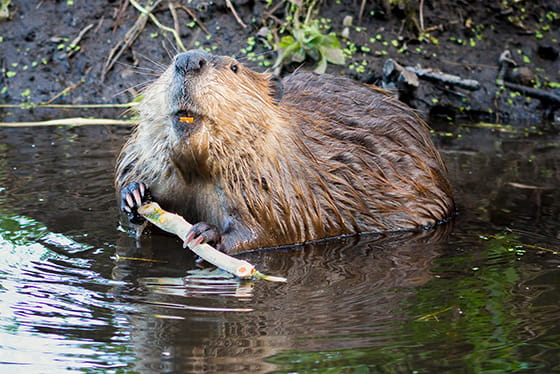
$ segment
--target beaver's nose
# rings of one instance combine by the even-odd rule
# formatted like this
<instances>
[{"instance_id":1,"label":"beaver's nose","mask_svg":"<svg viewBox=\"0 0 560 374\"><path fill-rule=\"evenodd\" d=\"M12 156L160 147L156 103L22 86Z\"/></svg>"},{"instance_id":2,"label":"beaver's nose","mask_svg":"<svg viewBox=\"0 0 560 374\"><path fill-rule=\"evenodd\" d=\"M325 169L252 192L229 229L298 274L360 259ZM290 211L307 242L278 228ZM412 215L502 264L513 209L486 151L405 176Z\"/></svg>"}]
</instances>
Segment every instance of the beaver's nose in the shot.
<instances>
[{"instance_id":1,"label":"beaver's nose","mask_svg":"<svg viewBox=\"0 0 560 374\"><path fill-rule=\"evenodd\" d=\"M192 50L187 52L179 54L175 58L174 64L177 71L183 73L201 70L205 64L210 60L211 54L205 51L201 50Z\"/></svg>"}]
</instances>

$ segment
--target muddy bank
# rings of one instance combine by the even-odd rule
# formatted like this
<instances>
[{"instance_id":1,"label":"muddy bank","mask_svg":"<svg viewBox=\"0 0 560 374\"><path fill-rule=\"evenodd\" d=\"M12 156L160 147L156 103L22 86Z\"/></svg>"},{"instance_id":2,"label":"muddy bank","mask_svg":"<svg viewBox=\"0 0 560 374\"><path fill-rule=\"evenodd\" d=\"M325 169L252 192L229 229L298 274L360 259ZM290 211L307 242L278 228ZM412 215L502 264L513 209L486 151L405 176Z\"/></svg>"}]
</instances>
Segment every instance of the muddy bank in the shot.
<instances>
[{"instance_id":1,"label":"muddy bank","mask_svg":"<svg viewBox=\"0 0 560 374\"><path fill-rule=\"evenodd\" d=\"M544 122L550 130L559 121L560 93L560 5L556 0L497 2L436 1L421 5L414 1L403 1L391 8L387 2L329 1L321 3L317 19L329 19L330 31L336 32L346 58L344 66L328 65L327 72L394 89L400 88L400 97L428 117L437 117L449 120L467 119L528 125ZM120 56L104 75L108 55L139 21L139 13L128 1L94 0L90 1L17 2L9 6L9 18L0 21L0 104L31 106L31 103L78 104L130 102L144 85L154 78L178 48L172 35L148 20L136 39ZM165 0L153 10L161 24L173 26L175 13L181 41L186 48L205 48L220 54L232 55L259 70L268 69L276 58L276 52L259 38L265 25L273 29L275 19L283 19L285 5L278 2L239 0L233 2L238 20L225 1L194 0L174 2L173 13ZM38 108L25 110L6 107L0 109L0 121L40 120L77 116L117 117L123 114L123 109L67 110ZM479 87L473 89L434 77L411 77L388 71L389 59L404 67L433 69L477 82ZM295 68L314 69L314 61L303 64L293 64L281 70L284 74ZM503 64L499 65L499 58L506 49L510 52Z\"/></svg>"}]
</instances>

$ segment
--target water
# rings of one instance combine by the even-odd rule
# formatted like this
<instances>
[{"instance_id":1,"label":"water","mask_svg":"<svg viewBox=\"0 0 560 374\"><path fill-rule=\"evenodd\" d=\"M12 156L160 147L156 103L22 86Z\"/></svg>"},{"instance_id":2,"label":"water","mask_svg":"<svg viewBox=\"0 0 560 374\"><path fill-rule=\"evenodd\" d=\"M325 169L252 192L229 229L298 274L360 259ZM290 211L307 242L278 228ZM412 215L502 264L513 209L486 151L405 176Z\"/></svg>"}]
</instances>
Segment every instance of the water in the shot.
<instances>
[{"instance_id":1,"label":"water","mask_svg":"<svg viewBox=\"0 0 560 374\"><path fill-rule=\"evenodd\" d=\"M288 284L234 280L221 272L197 268L194 257L185 252L174 238L148 237L139 242L117 230L118 217L111 179L115 155L129 130L116 127L0 129L0 366L4 373L43 373L78 372L97 373L312 373L493 373L518 372L547 373L560 370L560 256L560 201L557 189L560 179L560 139L553 136L530 136L487 128L466 127L455 130L455 135L436 138L449 167L461 214L452 223L423 233L343 239L286 250L256 252L242 255L266 273L288 277Z\"/></svg>"}]
</instances>

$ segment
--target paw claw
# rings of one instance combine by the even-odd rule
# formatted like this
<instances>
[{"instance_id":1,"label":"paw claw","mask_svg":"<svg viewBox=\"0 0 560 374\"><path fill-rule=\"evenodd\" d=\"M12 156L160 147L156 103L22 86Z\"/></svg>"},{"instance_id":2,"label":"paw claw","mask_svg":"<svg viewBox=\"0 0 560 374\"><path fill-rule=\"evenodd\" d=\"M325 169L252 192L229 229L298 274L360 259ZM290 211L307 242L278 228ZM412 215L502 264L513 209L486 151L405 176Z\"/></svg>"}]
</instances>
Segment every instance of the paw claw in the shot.
<instances>
[{"instance_id":1,"label":"paw claw","mask_svg":"<svg viewBox=\"0 0 560 374\"><path fill-rule=\"evenodd\" d=\"M184 246L188 246L192 248L202 243L208 243L215 246L216 244L220 242L221 236L216 226L211 225L204 222L200 222L192 226L191 230L187 234L184 240Z\"/></svg>"},{"instance_id":2,"label":"paw claw","mask_svg":"<svg viewBox=\"0 0 560 374\"><path fill-rule=\"evenodd\" d=\"M137 189L135 189L132 193L137 206L139 206L138 207L142 205L142 202L141 191Z\"/></svg>"},{"instance_id":3,"label":"paw claw","mask_svg":"<svg viewBox=\"0 0 560 374\"><path fill-rule=\"evenodd\" d=\"M190 242L191 242L195 236L195 234L192 229L187 235L184 241L186 247Z\"/></svg>"},{"instance_id":4,"label":"paw claw","mask_svg":"<svg viewBox=\"0 0 560 374\"><path fill-rule=\"evenodd\" d=\"M129 209L134 206L134 202L130 194L127 194L125 197L127 205L125 206L129 208Z\"/></svg>"},{"instance_id":5,"label":"paw claw","mask_svg":"<svg viewBox=\"0 0 560 374\"><path fill-rule=\"evenodd\" d=\"M185 242L188 247L192 249L199 245L205 241L205 238L202 236L198 236L189 242Z\"/></svg>"},{"instance_id":6,"label":"paw claw","mask_svg":"<svg viewBox=\"0 0 560 374\"><path fill-rule=\"evenodd\" d=\"M138 214L137 209L144 204L151 201L151 195L148 189L144 183L132 182L121 190L121 210L126 214L129 221L134 224L140 224L144 222L144 219Z\"/></svg>"}]
</instances>

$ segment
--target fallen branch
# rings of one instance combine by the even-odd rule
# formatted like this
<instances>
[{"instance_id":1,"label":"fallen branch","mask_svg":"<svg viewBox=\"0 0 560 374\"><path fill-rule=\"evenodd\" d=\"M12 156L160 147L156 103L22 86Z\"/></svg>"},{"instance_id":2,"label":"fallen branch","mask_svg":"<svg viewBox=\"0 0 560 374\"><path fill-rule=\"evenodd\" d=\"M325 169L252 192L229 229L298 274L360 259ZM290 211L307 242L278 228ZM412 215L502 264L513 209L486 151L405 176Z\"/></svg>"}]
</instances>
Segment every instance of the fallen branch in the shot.
<instances>
[{"instance_id":1,"label":"fallen branch","mask_svg":"<svg viewBox=\"0 0 560 374\"><path fill-rule=\"evenodd\" d=\"M464 88L470 90L474 91L480 89L481 85L478 81L470 79L464 79L456 75L444 73L430 69L426 69L413 67L406 67L406 70L413 72L417 75L422 78L439 81L447 84Z\"/></svg>"},{"instance_id":2,"label":"fallen branch","mask_svg":"<svg viewBox=\"0 0 560 374\"><path fill-rule=\"evenodd\" d=\"M74 126L97 125L132 125L138 123L133 120L123 120L91 118L68 118L66 119L59 119L46 121L26 122L0 122L0 127L27 127L50 126Z\"/></svg>"},{"instance_id":3,"label":"fallen branch","mask_svg":"<svg viewBox=\"0 0 560 374\"><path fill-rule=\"evenodd\" d=\"M556 107L560 106L560 96L543 90L504 81L503 84L506 87L512 90L517 91L523 94L523 95L539 99L543 102L546 102L555 106Z\"/></svg>"},{"instance_id":4,"label":"fallen branch","mask_svg":"<svg viewBox=\"0 0 560 374\"><path fill-rule=\"evenodd\" d=\"M277 282L286 282L286 278L269 276L263 274L256 270L253 265L246 261L229 256L222 252L215 249L207 244L200 244L189 249L206 261L240 278L257 278ZM176 235L184 241L189 233L192 227L183 217L163 210L158 204L152 202L139 207L138 212L149 221L164 230Z\"/></svg>"}]
</instances>

